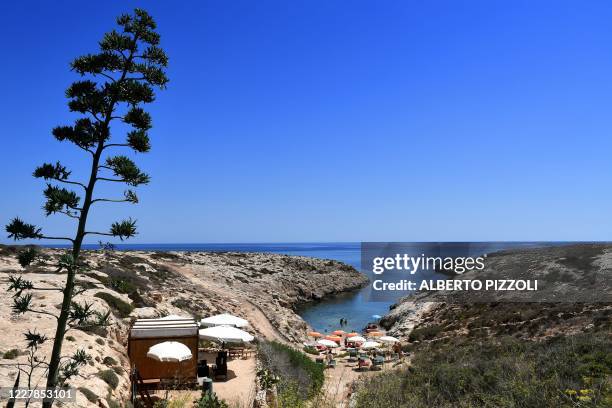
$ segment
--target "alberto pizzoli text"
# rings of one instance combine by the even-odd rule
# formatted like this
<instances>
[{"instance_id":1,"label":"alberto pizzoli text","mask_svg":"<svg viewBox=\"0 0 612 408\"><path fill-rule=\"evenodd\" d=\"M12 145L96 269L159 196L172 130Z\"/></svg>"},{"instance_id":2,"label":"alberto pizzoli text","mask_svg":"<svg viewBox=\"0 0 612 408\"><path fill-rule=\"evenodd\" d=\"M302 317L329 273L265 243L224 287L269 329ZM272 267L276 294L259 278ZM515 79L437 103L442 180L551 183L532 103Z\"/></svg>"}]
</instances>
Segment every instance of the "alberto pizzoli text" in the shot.
<instances>
[{"instance_id":1,"label":"alberto pizzoli text","mask_svg":"<svg viewBox=\"0 0 612 408\"><path fill-rule=\"evenodd\" d=\"M536 280L454 280L450 279L448 280L424 280L419 283L408 280L402 280L394 282L385 282L381 280L375 280L372 286L374 290L379 291L479 291L483 290L500 291L538 291L538 281Z\"/></svg>"}]
</instances>

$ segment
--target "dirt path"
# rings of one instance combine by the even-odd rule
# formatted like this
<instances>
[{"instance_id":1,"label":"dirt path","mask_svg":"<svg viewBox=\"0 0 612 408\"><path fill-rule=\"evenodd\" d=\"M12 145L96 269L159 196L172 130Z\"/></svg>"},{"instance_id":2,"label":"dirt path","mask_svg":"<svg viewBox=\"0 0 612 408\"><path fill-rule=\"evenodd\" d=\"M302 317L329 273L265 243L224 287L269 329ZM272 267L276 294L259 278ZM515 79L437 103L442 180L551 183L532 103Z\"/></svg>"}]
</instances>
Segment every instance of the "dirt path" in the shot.
<instances>
[{"instance_id":1,"label":"dirt path","mask_svg":"<svg viewBox=\"0 0 612 408\"><path fill-rule=\"evenodd\" d=\"M348 407L348 398L351 384L359 379L361 375L366 375L370 372L358 372L355 368L355 364L350 365L340 361L339 364L334 368L327 369L325 374L324 394L327 402L331 402L337 407Z\"/></svg>"},{"instance_id":2,"label":"dirt path","mask_svg":"<svg viewBox=\"0 0 612 408\"><path fill-rule=\"evenodd\" d=\"M213 292L218 295L231 301L230 303L241 312L240 317L244 318L264 337L269 340L275 340L284 343L288 343L287 338L273 326L264 313L259 307L250 301L242 294L211 280L204 280L200 273L193 270L189 264L175 270L187 277L194 283L201 287L203 291Z\"/></svg>"},{"instance_id":3,"label":"dirt path","mask_svg":"<svg viewBox=\"0 0 612 408\"><path fill-rule=\"evenodd\" d=\"M256 364L254 355L244 359L240 358L228 360L228 378L213 381L213 390L219 397L229 403L231 408L252 408L255 395ZM184 391L171 391L168 396L176 402L176 406L191 406L192 402L200 398L201 391ZM160 391L153 394L160 398L165 398L165 391ZM214 361L215 355L211 354L204 356L209 361Z\"/></svg>"},{"instance_id":4,"label":"dirt path","mask_svg":"<svg viewBox=\"0 0 612 408\"><path fill-rule=\"evenodd\" d=\"M324 403L333 405L338 408L348 408L350 400L349 398L352 391L351 387L353 383L365 377L376 375L382 371L375 371L366 370L358 371L356 362L349 363L346 358L338 359L337 367L325 369L325 383L323 389L324 399ZM401 368L410 362L407 358L401 364L395 365L391 363L384 363L383 371L389 371Z\"/></svg>"}]
</instances>

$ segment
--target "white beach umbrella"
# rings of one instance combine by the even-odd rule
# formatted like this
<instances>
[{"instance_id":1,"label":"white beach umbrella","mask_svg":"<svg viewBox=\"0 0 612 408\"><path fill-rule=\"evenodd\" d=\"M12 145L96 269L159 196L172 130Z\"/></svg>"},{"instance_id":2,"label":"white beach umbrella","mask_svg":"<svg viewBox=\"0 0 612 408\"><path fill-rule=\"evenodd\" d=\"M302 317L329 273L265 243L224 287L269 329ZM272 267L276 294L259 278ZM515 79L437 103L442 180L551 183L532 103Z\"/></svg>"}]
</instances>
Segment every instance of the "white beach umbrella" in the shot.
<instances>
[{"instance_id":1,"label":"white beach umbrella","mask_svg":"<svg viewBox=\"0 0 612 408\"><path fill-rule=\"evenodd\" d=\"M381 346L381 343L380 343L373 341L368 341L364 343L361 348L364 349L372 349L377 348Z\"/></svg>"},{"instance_id":2,"label":"white beach umbrella","mask_svg":"<svg viewBox=\"0 0 612 408\"><path fill-rule=\"evenodd\" d=\"M355 336L347 339L348 342L357 342L362 343L366 342L366 339L364 337L360 336Z\"/></svg>"},{"instance_id":3,"label":"white beach umbrella","mask_svg":"<svg viewBox=\"0 0 612 408\"><path fill-rule=\"evenodd\" d=\"M390 336L383 336L379 338L378 339L378 340L384 343L392 344L395 343L400 342L400 340L394 337Z\"/></svg>"},{"instance_id":4,"label":"white beach umbrella","mask_svg":"<svg viewBox=\"0 0 612 408\"><path fill-rule=\"evenodd\" d=\"M203 326L211 327L212 326L224 326L245 327L250 323L248 321L239 317L229 314L225 313L202 319L200 322Z\"/></svg>"},{"instance_id":5,"label":"white beach umbrella","mask_svg":"<svg viewBox=\"0 0 612 408\"><path fill-rule=\"evenodd\" d=\"M317 344L325 346L331 348L335 348L340 346L335 342L331 340L323 339L317 341Z\"/></svg>"},{"instance_id":6,"label":"white beach umbrella","mask_svg":"<svg viewBox=\"0 0 612 408\"><path fill-rule=\"evenodd\" d=\"M192 359L192 353L188 346L182 343L174 341L168 341L166 342L158 343L149 348L147 355L147 357L163 362L179 362Z\"/></svg>"},{"instance_id":7,"label":"white beach umbrella","mask_svg":"<svg viewBox=\"0 0 612 408\"><path fill-rule=\"evenodd\" d=\"M175 315L169 315L158 319L161 320L192 320L192 318L188 317L181 316Z\"/></svg>"},{"instance_id":8,"label":"white beach umbrella","mask_svg":"<svg viewBox=\"0 0 612 408\"><path fill-rule=\"evenodd\" d=\"M231 326L215 326L199 330L199 338L201 339L219 342L236 343L249 342L255 339L253 336L247 332Z\"/></svg>"}]
</instances>

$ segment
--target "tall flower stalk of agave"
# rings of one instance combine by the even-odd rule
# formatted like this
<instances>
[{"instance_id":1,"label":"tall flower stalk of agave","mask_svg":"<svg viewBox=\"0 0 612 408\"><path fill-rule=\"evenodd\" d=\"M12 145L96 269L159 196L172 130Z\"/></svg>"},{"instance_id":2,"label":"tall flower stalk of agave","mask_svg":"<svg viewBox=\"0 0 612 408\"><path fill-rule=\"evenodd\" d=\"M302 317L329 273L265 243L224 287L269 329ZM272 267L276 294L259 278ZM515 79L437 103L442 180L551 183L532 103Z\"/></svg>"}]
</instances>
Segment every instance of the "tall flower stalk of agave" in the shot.
<instances>
[{"instance_id":1,"label":"tall flower stalk of agave","mask_svg":"<svg viewBox=\"0 0 612 408\"><path fill-rule=\"evenodd\" d=\"M59 214L75 219L77 225L74 237L52 236L43 233L41 228L15 217L6 227L9 237L17 240L30 239L62 240L71 243L72 247L58 262L57 269L67 274L64 288L38 288L22 277L11 276L9 290L15 292L13 309L17 313L33 312L51 314L47 311L37 310L31 305L32 290L59 290L64 294L60 314L55 315L57 323L52 352L48 362L46 389L55 389L77 372L77 367L87 359L83 353L64 363L61 356L62 344L66 331L71 328L89 324L95 314L89 305L78 304L72 300L79 292L75 288L75 277L84 266L80 256L83 241L86 236L97 235L117 237L122 240L136 235L136 222L130 219L113 223L108 232L87 231L87 220L93 205L105 202L119 202L138 203L137 194L130 188L125 190L122 197L104 198L93 196L97 182L123 183L132 188L149 182L149 176L141 171L131 159L124 155L114 155L119 148L130 148L139 154L150 151L149 130L152 126L150 116L141 105L154 102L154 88L164 89L168 81L165 72L168 58L159 46L160 36L155 30L157 25L146 11L137 8L133 14L121 15L117 20L119 29L106 33L100 42L98 52L75 58L70 67L82 77L66 90L69 110L81 114L73 125L55 127L52 132L57 141L73 143L91 159L91 168L88 182L71 179L71 172L59 162L43 164L34 171L34 177L47 179L44 210L46 215ZM129 129L122 142L111 139L111 123L122 121ZM35 249L29 248L17 254L20 264L25 268L37 260L38 254ZM43 407L51 407L54 401L50 399L44 402Z\"/></svg>"}]
</instances>

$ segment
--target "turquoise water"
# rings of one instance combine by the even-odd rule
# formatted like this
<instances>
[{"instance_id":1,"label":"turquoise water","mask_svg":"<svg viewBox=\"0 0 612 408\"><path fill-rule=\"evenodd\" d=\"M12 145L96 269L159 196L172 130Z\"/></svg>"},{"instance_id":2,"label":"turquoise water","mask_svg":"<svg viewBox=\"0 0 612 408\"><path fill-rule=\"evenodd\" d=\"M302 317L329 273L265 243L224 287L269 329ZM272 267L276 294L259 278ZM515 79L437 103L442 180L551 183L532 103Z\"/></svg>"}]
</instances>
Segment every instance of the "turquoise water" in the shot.
<instances>
[{"instance_id":1,"label":"turquoise water","mask_svg":"<svg viewBox=\"0 0 612 408\"><path fill-rule=\"evenodd\" d=\"M123 244L117 245L117 250L195 251L227 251L250 252L263 252L303 256L341 261L361 270L361 263L360 243L263 243L261 244ZM328 332L340 328L339 322L342 317L349 322L343 330L360 331L368 322L375 321L374 315L385 315L397 298L382 302L367 301L370 288L367 286L362 289L351 293L347 293L305 306L298 312L307 323L317 331ZM544 242L497 242L495 243L483 243L482 252L487 253L498 250L563 244ZM99 245L85 245L86 249L98 249Z\"/></svg>"}]
</instances>

